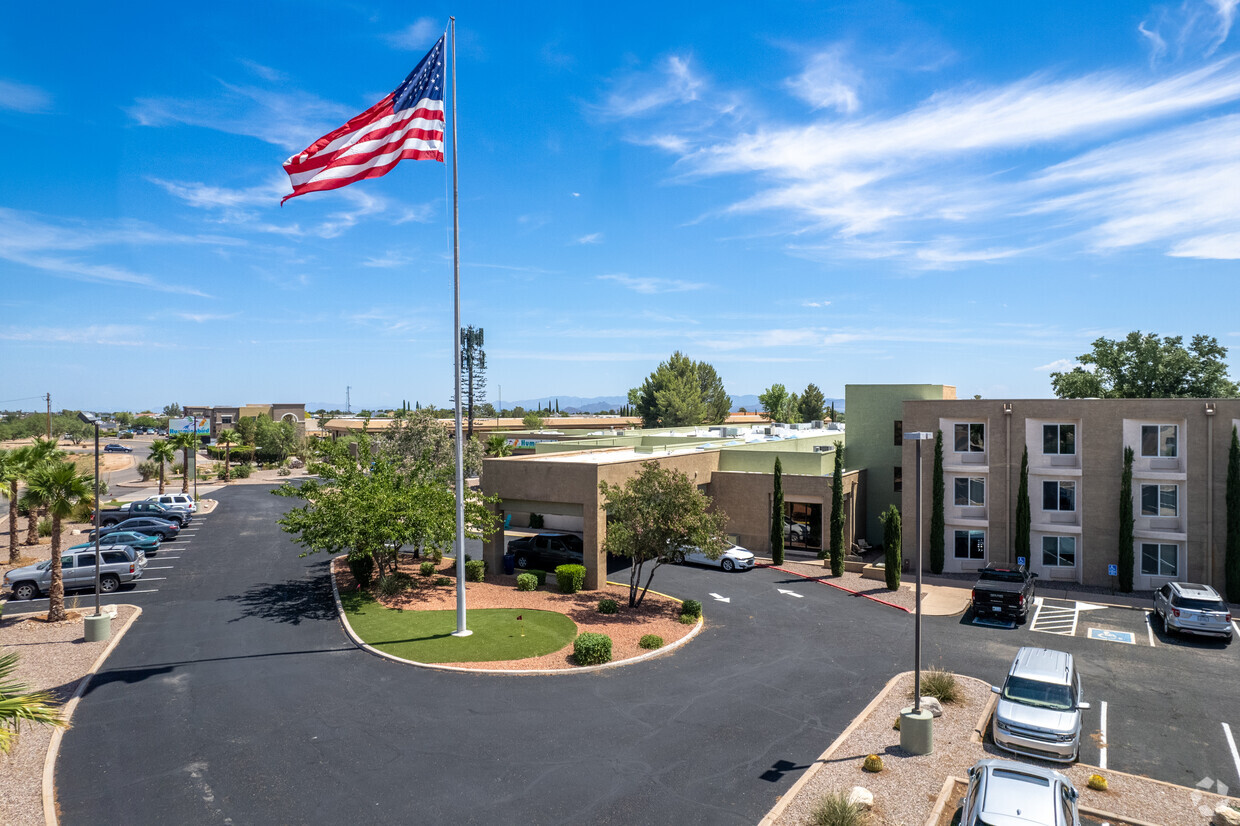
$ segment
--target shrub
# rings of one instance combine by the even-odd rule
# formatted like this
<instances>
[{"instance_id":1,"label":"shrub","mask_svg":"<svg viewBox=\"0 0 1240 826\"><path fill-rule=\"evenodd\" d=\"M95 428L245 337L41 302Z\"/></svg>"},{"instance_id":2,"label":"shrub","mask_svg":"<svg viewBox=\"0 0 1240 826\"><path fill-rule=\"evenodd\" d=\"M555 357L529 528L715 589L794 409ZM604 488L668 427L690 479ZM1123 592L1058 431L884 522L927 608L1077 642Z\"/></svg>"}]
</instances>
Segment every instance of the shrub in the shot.
<instances>
[{"instance_id":1,"label":"shrub","mask_svg":"<svg viewBox=\"0 0 1240 826\"><path fill-rule=\"evenodd\" d=\"M183 462L175 462L171 465L170 470L171 474L176 475L182 475L184 468Z\"/></svg>"},{"instance_id":2,"label":"shrub","mask_svg":"<svg viewBox=\"0 0 1240 826\"><path fill-rule=\"evenodd\" d=\"M71 521L76 522L92 522L91 515L93 512L93 501L84 499L76 503L73 507L71 515Z\"/></svg>"},{"instance_id":3,"label":"shrub","mask_svg":"<svg viewBox=\"0 0 1240 826\"><path fill-rule=\"evenodd\" d=\"M661 636L650 634L646 634L641 637L639 641L639 648L651 650L660 648L665 644Z\"/></svg>"},{"instance_id":4,"label":"shrub","mask_svg":"<svg viewBox=\"0 0 1240 826\"><path fill-rule=\"evenodd\" d=\"M470 560L465 562L466 581L484 582L485 578L485 563L481 560Z\"/></svg>"},{"instance_id":5,"label":"shrub","mask_svg":"<svg viewBox=\"0 0 1240 826\"><path fill-rule=\"evenodd\" d=\"M579 635L574 642L574 656L580 666L603 664L612 660L612 640L608 635L588 632Z\"/></svg>"},{"instance_id":6,"label":"shrub","mask_svg":"<svg viewBox=\"0 0 1240 826\"><path fill-rule=\"evenodd\" d=\"M530 573L522 573L517 576L517 591L534 591L538 586L538 581L536 577Z\"/></svg>"},{"instance_id":7,"label":"shrub","mask_svg":"<svg viewBox=\"0 0 1240 826\"><path fill-rule=\"evenodd\" d=\"M430 557L437 565L443 562L443 553L441 549L437 547L433 547L429 552Z\"/></svg>"},{"instance_id":8,"label":"shrub","mask_svg":"<svg viewBox=\"0 0 1240 826\"><path fill-rule=\"evenodd\" d=\"M253 466L247 463L243 463L232 467L232 474L234 477L243 479L249 477L253 471Z\"/></svg>"},{"instance_id":9,"label":"shrub","mask_svg":"<svg viewBox=\"0 0 1240 826\"><path fill-rule=\"evenodd\" d=\"M836 791L822 797L812 810L809 822L815 826L861 826L870 822L868 813L858 805L849 801L848 792Z\"/></svg>"},{"instance_id":10,"label":"shrub","mask_svg":"<svg viewBox=\"0 0 1240 826\"><path fill-rule=\"evenodd\" d=\"M225 473L225 469L223 465L216 466L216 479L220 480L224 480L226 475Z\"/></svg>"},{"instance_id":11,"label":"shrub","mask_svg":"<svg viewBox=\"0 0 1240 826\"><path fill-rule=\"evenodd\" d=\"M528 569L526 572L535 576L539 586L545 586L547 577L547 572L539 569Z\"/></svg>"},{"instance_id":12,"label":"shrub","mask_svg":"<svg viewBox=\"0 0 1240 826\"><path fill-rule=\"evenodd\" d=\"M397 595L412 586L412 578L409 574L402 572L395 573L386 575L381 578L378 583L378 589L380 594L388 597Z\"/></svg>"},{"instance_id":13,"label":"shrub","mask_svg":"<svg viewBox=\"0 0 1240 826\"><path fill-rule=\"evenodd\" d=\"M1104 777L1098 774L1094 774L1089 777L1087 784L1088 788L1097 791L1108 791L1108 782Z\"/></svg>"},{"instance_id":14,"label":"shrub","mask_svg":"<svg viewBox=\"0 0 1240 826\"><path fill-rule=\"evenodd\" d=\"M531 513L529 517L529 527L532 529L542 529L544 526L544 518L541 514L535 513Z\"/></svg>"},{"instance_id":15,"label":"shrub","mask_svg":"<svg viewBox=\"0 0 1240 826\"><path fill-rule=\"evenodd\" d=\"M681 614L678 619L679 623L689 625L698 623L699 618L694 617L687 614Z\"/></svg>"},{"instance_id":16,"label":"shrub","mask_svg":"<svg viewBox=\"0 0 1240 826\"><path fill-rule=\"evenodd\" d=\"M452 585L452 579L445 576L441 576L436 579L434 584L438 586Z\"/></svg>"},{"instance_id":17,"label":"shrub","mask_svg":"<svg viewBox=\"0 0 1240 826\"><path fill-rule=\"evenodd\" d=\"M702 606L699 600L687 600L682 603L681 609L681 613L696 619L702 615Z\"/></svg>"},{"instance_id":18,"label":"shrub","mask_svg":"<svg viewBox=\"0 0 1240 826\"><path fill-rule=\"evenodd\" d=\"M420 563L419 569L422 576L427 577L431 576L435 573L436 567L434 562L428 560Z\"/></svg>"},{"instance_id":19,"label":"shrub","mask_svg":"<svg viewBox=\"0 0 1240 826\"><path fill-rule=\"evenodd\" d=\"M45 517L40 519L37 526L38 535L41 537L46 537L51 535L52 531L52 522L49 517Z\"/></svg>"},{"instance_id":20,"label":"shrub","mask_svg":"<svg viewBox=\"0 0 1240 826\"><path fill-rule=\"evenodd\" d=\"M368 588L371 582L375 565L373 557L368 554L364 555L350 556L347 560L350 571L356 581L364 588Z\"/></svg>"},{"instance_id":21,"label":"shrub","mask_svg":"<svg viewBox=\"0 0 1240 826\"><path fill-rule=\"evenodd\" d=\"M583 587L586 571L585 567L581 565L570 564L557 566L555 572L560 593L568 594L577 593Z\"/></svg>"},{"instance_id":22,"label":"shrub","mask_svg":"<svg viewBox=\"0 0 1240 826\"><path fill-rule=\"evenodd\" d=\"M278 471L278 476L291 476L291 470L286 467L281 467Z\"/></svg>"},{"instance_id":23,"label":"shrub","mask_svg":"<svg viewBox=\"0 0 1240 826\"><path fill-rule=\"evenodd\" d=\"M932 668L922 674L921 683L922 696L935 697L942 703L956 703L960 698L960 691L954 674L940 669Z\"/></svg>"},{"instance_id":24,"label":"shrub","mask_svg":"<svg viewBox=\"0 0 1240 826\"><path fill-rule=\"evenodd\" d=\"M159 463L152 461L143 461L138 464L137 470L142 481L147 481L158 476L159 470Z\"/></svg>"},{"instance_id":25,"label":"shrub","mask_svg":"<svg viewBox=\"0 0 1240 826\"><path fill-rule=\"evenodd\" d=\"M619 606L615 599L608 598L603 598L598 602L597 609L598 613L610 615L619 613Z\"/></svg>"},{"instance_id":26,"label":"shrub","mask_svg":"<svg viewBox=\"0 0 1240 826\"><path fill-rule=\"evenodd\" d=\"M884 767L881 757L875 754L870 754L864 759L863 766L864 771L872 773L877 773L883 771Z\"/></svg>"}]
</instances>

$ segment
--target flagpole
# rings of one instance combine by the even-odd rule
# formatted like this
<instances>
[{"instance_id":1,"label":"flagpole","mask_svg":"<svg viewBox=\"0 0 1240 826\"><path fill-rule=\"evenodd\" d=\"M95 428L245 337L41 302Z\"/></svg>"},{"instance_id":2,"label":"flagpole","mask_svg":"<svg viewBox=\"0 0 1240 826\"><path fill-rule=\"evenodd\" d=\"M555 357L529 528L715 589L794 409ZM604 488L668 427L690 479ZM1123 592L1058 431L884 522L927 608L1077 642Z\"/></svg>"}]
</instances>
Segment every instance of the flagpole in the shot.
<instances>
[{"instance_id":1,"label":"flagpole","mask_svg":"<svg viewBox=\"0 0 1240 826\"><path fill-rule=\"evenodd\" d=\"M464 486L461 394L460 390L461 362L460 332L461 328L460 303L459 201L457 153L457 129L455 51L455 17L450 17L452 50L451 69L452 111L451 115L452 129L453 224L454 322L452 333L454 359L453 392L454 399L456 536L455 540L457 615L457 629L452 636L464 637L473 634L466 626L465 562L464 557Z\"/></svg>"}]
</instances>

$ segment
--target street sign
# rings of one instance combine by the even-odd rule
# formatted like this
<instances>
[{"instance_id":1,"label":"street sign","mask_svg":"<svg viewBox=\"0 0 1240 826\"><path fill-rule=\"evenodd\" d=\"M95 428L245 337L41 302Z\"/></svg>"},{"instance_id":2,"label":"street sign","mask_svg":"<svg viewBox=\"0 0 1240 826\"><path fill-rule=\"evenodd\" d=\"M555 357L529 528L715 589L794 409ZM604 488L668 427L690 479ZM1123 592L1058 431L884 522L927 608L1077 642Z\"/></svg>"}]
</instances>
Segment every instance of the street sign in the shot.
<instances>
[{"instance_id":1,"label":"street sign","mask_svg":"<svg viewBox=\"0 0 1240 826\"><path fill-rule=\"evenodd\" d=\"M1132 632L1120 631L1116 631L1107 629L1089 628L1087 638L1092 639L1117 642L1128 644L1135 644L1135 636Z\"/></svg>"},{"instance_id":2,"label":"street sign","mask_svg":"<svg viewBox=\"0 0 1240 826\"><path fill-rule=\"evenodd\" d=\"M1020 556L1017 559L1017 564L1020 566L1024 566L1027 564L1026 557Z\"/></svg>"},{"instance_id":3,"label":"street sign","mask_svg":"<svg viewBox=\"0 0 1240 826\"><path fill-rule=\"evenodd\" d=\"M1108 564L1108 576L1118 576L1118 568L1117 564Z\"/></svg>"}]
</instances>

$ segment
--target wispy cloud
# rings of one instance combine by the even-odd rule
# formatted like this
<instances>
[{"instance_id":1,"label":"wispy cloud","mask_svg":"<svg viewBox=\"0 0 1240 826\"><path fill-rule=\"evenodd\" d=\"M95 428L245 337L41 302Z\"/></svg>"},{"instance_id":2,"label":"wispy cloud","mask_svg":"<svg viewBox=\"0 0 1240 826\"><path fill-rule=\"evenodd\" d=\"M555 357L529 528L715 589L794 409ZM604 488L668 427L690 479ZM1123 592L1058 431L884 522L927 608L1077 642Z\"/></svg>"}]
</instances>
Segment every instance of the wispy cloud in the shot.
<instances>
[{"instance_id":1,"label":"wispy cloud","mask_svg":"<svg viewBox=\"0 0 1240 826\"><path fill-rule=\"evenodd\" d=\"M0 109L9 109L30 114L41 114L50 111L52 107L52 96L44 90L36 86L18 83L0 78Z\"/></svg>"},{"instance_id":2,"label":"wispy cloud","mask_svg":"<svg viewBox=\"0 0 1240 826\"><path fill-rule=\"evenodd\" d=\"M238 58L238 62L249 70L254 74L264 80L274 83L282 83L286 81L287 77L283 72L273 68L245 58Z\"/></svg>"},{"instance_id":3,"label":"wispy cloud","mask_svg":"<svg viewBox=\"0 0 1240 826\"><path fill-rule=\"evenodd\" d=\"M597 276L598 280L609 281L642 294L654 294L692 291L706 288L706 284L686 281L651 277L636 277L625 274L608 274Z\"/></svg>"},{"instance_id":4,"label":"wispy cloud","mask_svg":"<svg viewBox=\"0 0 1240 826\"><path fill-rule=\"evenodd\" d=\"M1071 371L1074 367L1082 366L1070 359L1058 359L1046 364L1034 367L1033 370L1039 372L1060 372Z\"/></svg>"},{"instance_id":5,"label":"wispy cloud","mask_svg":"<svg viewBox=\"0 0 1240 826\"><path fill-rule=\"evenodd\" d=\"M140 328L124 325L83 325L68 327L42 327L0 328L0 340L46 344L90 345L102 346L147 347L152 344L145 339L144 331Z\"/></svg>"},{"instance_id":6,"label":"wispy cloud","mask_svg":"<svg viewBox=\"0 0 1240 826\"><path fill-rule=\"evenodd\" d=\"M825 308L831 305L832 302L828 300L812 301L814 300L809 300L802 302L802 306L809 308Z\"/></svg>"},{"instance_id":7,"label":"wispy cloud","mask_svg":"<svg viewBox=\"0 0 1240 826\"><path fill-rule=\"evenodd\" d=\"M844 113L854 113L860 106L857 90L862 79L857 69L844 60L840 46L813 56L801 75L786 81L785 85L797 96L816 109L832 108Z\"/></svg>"},{"instance_id":8,"label":"wispy cloud","mask_svg":"<svg viewBox=\"0 0 1240 826\"><path fill-rule=\"evenodd\" d=\"M372 308L371 310L350 314L345 317L348 321L386 333L400 333L415 329L421 329L425 322L411 311L398 311L388 308Z\"/></svg>"},{"instance_id":9,"label":"wispy cloud","mask_svg":"<svg viewBox=\"0 0 1240 826\"><path fill-rule=\"evenodd\" d=\"M425 51L444 31L442 22L429 17L422 17L402 30L384 35L383 39L394 48L411 51Z\"/></svg>"},{"instance_id":10,"label":"wispy cloud","mask_svg":"<svg viewBox=\"0 0 1240 826\"><path fill-rule=\"evenodd\" d=\"M238 317L240 313L224 314L201 313L181 312L175 312L173 315L184 320L199 323L228 320Z\"/></svg>"},{"instance_id":11,"label":"wispy cloud","mask_svg":"<svg viewBox=\"0 0 1240 826\"><path fill-rule=\"evenodd\" d=\"M697 100L707 84L706 79L698 74L693 67L691 57L672 55L665 58L652 70L627 73L612 81L612 90L596 108L599 113L612 118L626 118L649 113L673 103L685 103Z\"/></svg>"},{"instance_id":12,"label":"wispy cloud","mask_svg":"<svg viewBox=\"0 0 1240 826\"><path fill-rule=\"evenodd\" d=\"M580 237L576 239L575 244L590 245L602 243L603 237L603 232L595 232Z\"/></svg>"},{"instance_id":13,"label":"wispy cloud","mask_svg":"<svg viewBox=\"0 0 1240 826\"><path fill-rule=\"evenodd\" d=\"M1178 6L1160 5L1154 7L1149 16L1138 25L1138 31L1145 40L1150 52L1151 62L1155 64L1170 55L1168 40L1175 45L1174 58L1211 56L1225 43L1234 24L1240 0L1183 0Z\"/></svg>"}]
</instances>

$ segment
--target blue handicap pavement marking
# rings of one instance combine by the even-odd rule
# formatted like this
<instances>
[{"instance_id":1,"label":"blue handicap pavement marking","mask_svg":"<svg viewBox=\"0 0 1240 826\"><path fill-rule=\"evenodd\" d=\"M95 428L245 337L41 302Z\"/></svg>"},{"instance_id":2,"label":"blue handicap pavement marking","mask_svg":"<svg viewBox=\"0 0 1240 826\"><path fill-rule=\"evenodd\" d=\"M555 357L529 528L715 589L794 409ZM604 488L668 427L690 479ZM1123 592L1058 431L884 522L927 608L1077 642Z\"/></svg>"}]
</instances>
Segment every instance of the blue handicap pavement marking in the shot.
<instances>
[{"instance_id":1,"label":"blue handicap pavement marking","mask_svg":"<svg viewBox=\"0 0 1240 826\"><path fill-rule=\"evenodd\" d=\"M1131 632L1106 629L1092 628L1088 628L1088 638L1107 641L1119 642L1129 644L1135 644L1135 635Z\"/></svg>"}]
</instances>

